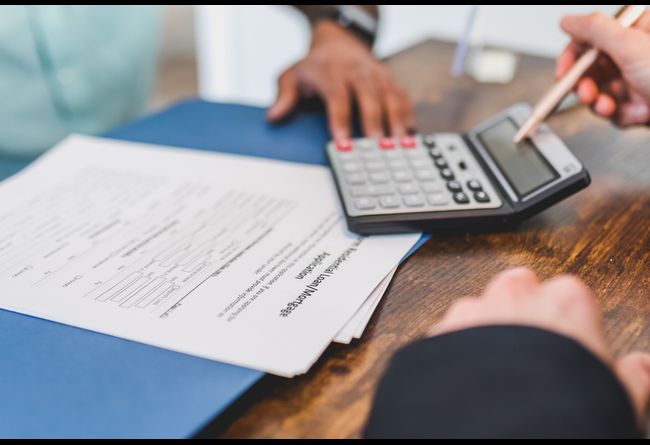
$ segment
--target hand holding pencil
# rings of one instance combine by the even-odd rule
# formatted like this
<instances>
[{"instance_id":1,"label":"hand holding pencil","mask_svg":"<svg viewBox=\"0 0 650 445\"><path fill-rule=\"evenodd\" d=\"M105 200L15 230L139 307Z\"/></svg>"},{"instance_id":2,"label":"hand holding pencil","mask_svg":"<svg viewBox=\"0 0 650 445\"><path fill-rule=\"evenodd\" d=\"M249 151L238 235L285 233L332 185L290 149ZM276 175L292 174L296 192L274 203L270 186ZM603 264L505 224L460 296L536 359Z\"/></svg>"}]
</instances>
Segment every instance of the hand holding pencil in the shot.
<instances>
[{"instance_id":1,"label":"hand holding pencil","mask_svg":"<svg viewBox=\"0 0 650 445\"><path fill-rule=\"evenodd\" d=\"M557 105L572 89L576 88L580 102L593 108L594 112L622 126L645 124L650 120L650 15L642 5L627 5L613 18L597 13L586 16L569 16L562 20L562 27L574 39L558 59L556 76L560 79L538 103L526 124L522 127L514 141L519 142L533 131L553 110ZM629 27L636 23L634 29Z\"/></svg>"}]
</instances>

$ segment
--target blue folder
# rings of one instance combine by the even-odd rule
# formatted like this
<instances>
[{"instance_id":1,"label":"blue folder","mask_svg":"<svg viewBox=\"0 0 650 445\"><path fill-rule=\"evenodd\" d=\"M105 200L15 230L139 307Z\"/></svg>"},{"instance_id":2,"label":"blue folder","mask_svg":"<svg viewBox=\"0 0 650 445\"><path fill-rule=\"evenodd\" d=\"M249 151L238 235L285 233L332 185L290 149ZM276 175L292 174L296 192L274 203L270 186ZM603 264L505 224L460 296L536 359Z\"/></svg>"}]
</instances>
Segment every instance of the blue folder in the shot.
<instances>
[{"instance_id":1,"label":"blue folder","mask_svg":"<svg viewBox=\"0 0 650 445\"><path fill-rule=\"evenodd\" d=\"M181 438L193 436L263 376L262 372L211 361L44 320L0 310L0 438L47 437L117 437ZM255 156L322 165L326 162L323 146L328 137L325 118L321 113L302 112L282 126L271 126L265 122L265 110L247 106L190 101L109 132L107 137L125 140ZM15 160L0 162L0 178L17 171L25 164Z\"/></svg>"}]
</instances>

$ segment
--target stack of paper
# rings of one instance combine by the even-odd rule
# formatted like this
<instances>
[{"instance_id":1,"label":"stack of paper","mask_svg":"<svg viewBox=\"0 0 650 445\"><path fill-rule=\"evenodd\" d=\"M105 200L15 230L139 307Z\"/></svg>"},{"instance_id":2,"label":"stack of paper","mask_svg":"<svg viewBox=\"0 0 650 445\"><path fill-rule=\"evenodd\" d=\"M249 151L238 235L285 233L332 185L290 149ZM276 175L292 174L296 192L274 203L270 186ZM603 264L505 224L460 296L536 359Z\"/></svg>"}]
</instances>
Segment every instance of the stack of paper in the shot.
<instances>
[{"instance_id":1,"label":"stack of paper","mask_svg":"<svg viewBox=\"0 0 650 445\"><path fill-rule=\"evenodd\" d=\"M387 289L397 268L395 268L381 281L351 319L337 335L333 340L338 343L348 344L354 339L360 339L374 312L380 301Z\"/></svg>"},{"instance_id":2,"label":"stack of paper","mask_svg":"<svg viewBox=\"0 0 650 445\"><path fill-rule=\"evenodd\" d=\"M21 173L0 184L0 304L2 308L193 355L289 376L306 372L332 340L345 343L361 335L401 259L419 239L419 234L360 238L346 230L328 169L324 167L158 147L77 136L69 138Z\"/></svg>"}]
</instances>

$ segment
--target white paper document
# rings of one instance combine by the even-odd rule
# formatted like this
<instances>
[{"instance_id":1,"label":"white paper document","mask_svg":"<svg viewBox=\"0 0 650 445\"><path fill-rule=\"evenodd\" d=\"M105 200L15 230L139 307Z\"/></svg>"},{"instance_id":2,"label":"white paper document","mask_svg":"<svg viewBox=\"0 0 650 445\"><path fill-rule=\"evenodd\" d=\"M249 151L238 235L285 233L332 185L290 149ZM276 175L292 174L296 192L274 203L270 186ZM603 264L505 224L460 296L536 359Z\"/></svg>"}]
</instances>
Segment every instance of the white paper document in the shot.
<instances>
[{"instance_id":1,"label":"white paper document","mask_svg":"<svg viewBox=\"0 0 650 445\"><path fill-rule=\"evenodd\" d=\"M343 344L349 344L354 339L360 339L375 310L389 286L392 279L397 269L395 268L383 279L354 315L335 337L334 341Z\"/></svg>"},{"instance_id":2,"label":"white paper document","mask_svg":"<svg viewBox=\"0 0 650 445\"><path fill-rule=\"evenodd\" d=\"M346 230L331 177L325 167L169 148L77 136L64 141L24 171L0 184L0 307L22 313L210 359L253 368L289 377L306 372L419 238L419 234L359 238ZM358 316L356 325L365 324L384 290Z\"/></svg>"}]
</instances>

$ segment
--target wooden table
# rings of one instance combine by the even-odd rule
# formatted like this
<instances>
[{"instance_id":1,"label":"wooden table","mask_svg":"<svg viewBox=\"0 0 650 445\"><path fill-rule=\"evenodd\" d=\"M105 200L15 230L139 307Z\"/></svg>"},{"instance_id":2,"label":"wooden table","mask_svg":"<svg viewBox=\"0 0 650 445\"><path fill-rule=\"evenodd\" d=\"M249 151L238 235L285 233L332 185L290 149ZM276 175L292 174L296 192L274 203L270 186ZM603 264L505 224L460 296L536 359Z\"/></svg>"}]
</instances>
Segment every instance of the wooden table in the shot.
<instances>
[{"instance_id":1,"label":"wooden table","mask_svg":"<svg viewBox=\"0 0 650 445\"><path fill-rule=\"evenodd\" d=\"M516 231L496 234L470 234L435 236L400 268L362 339L348 346L332 345L307 375L289 380L271 376L265 377L203 432L202 436L249 437L359 437L366 418L375 386L391 355L396 349L420 336L439 319L454 300L465 295L477 295L495 274L510 267L524 265L531 267L544 279L562 273L576 274L594 290L604 313L607 336L617 354L637 349L650 352L650 160L650 130L640 129L622 132L593 116L585 109L574 109L553 117L549 122L591 173L593 182L588 188L520 226ZM449 74L453 49L451 44L428 40L393 57L388 62L415 100L420 131L465 130L517 101L535 102L553 79L554 62L549 59L526 56L521 58L516 80L506 85L479 85L469 78L454 79Z\"/></svg>"}]
</instances>

